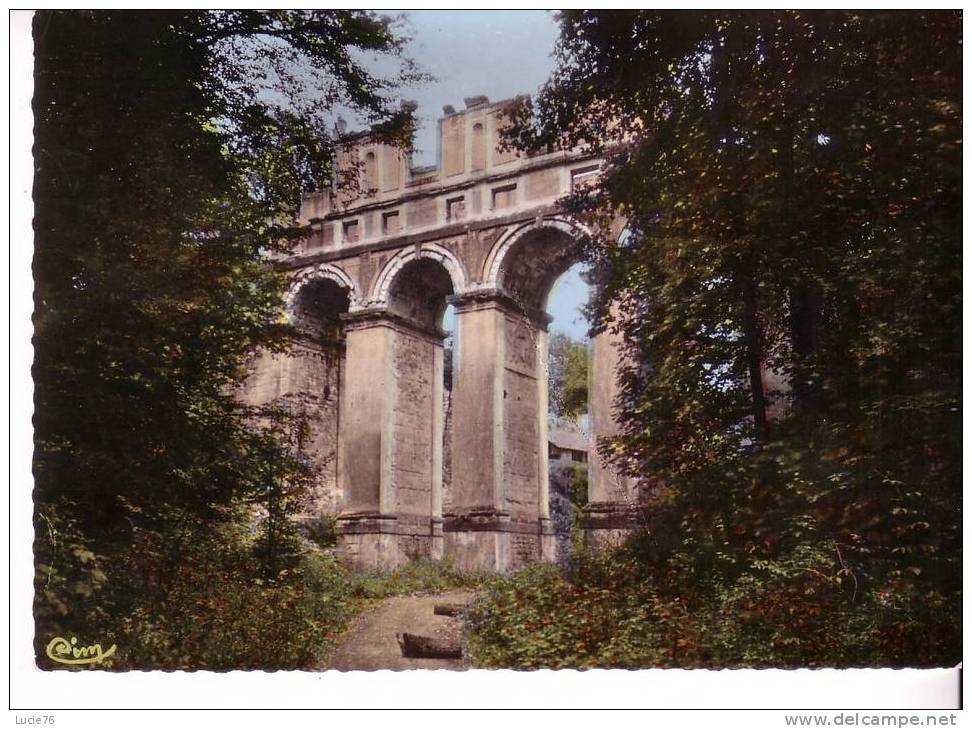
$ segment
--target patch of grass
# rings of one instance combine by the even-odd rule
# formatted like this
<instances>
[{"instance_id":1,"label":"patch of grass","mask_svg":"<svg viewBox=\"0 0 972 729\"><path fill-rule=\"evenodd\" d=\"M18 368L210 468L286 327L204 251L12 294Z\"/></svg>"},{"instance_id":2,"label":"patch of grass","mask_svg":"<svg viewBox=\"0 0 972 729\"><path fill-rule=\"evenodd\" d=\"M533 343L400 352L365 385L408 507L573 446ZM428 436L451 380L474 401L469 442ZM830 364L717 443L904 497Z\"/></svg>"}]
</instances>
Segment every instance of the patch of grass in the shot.
<instances>
[{"instance_id":1,"label":"patch of grass","mask_svg":"<svg viewBox=\"0 0 972 729\"><path fill-rule=\"evenodd\" d=\"M463 572L456 569L452 560L435 560L421 559L398 567L390 571L374 570L352 574L352 593L357 597L372 601L394 596L421 593L436 593L451 589L472 588L480 587L489 577L483 574Z\"/></svg>"}]
</instances>

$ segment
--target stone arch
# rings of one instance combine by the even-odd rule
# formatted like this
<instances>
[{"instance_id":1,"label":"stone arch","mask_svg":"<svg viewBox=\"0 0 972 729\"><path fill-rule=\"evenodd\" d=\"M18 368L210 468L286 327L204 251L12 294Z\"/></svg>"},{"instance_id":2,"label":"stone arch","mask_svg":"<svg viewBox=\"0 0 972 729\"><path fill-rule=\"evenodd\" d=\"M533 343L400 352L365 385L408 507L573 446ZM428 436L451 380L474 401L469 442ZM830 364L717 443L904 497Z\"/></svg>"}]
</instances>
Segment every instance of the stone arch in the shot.
<instances>
[{"instance_id":1,"label":"stone arch","mask_svg":"<svg viewBox=\"0 0 972 729\"><path fill-rule=\"evenodd\" d=\"M432 333L438 333L443 323L443 318L449 299L454 294L454 284L446 268L438 260L427 257L417 257L407 262L398 270L390 284L387 297L386 310L391 314L406 320Z\"/></svg>"},{"instance_id":2,"label":"stone arch","mask_svg":"<svg viewBox=\"0 0 972 729\"><path fill-rule=\"evenodd\" d=\"M402 250L386 263L377 276L369 301L376 307L387 308L389 301L389 295L392 284L401 270L409 263L423 259L428 259L438 262L448 274L452 283L453 293L460 294L468 289L468 276L462 263L451 251L437 244L424 244L417 248L413 247Z\"/></svg>"},{"instance_id":3,"label":"stone arch","mask_svg":"<svg viewBox=\"0 0 972 729\"><path fill-rule=\"evenodd\" d=\"M507 386L503 390L523 394L523 399L504 398L502 407L507 411L506 422L515 422L521 428L528 424L536 434L538 470L536 486L522 478L511 487L520 489L517 498L524 502L533 498L533 488L537 490L541 522L550 519L551 488L548 452L548 377L547 358L549 339L546 331L548 298L557 279L574 265L582 261L581 248L585 239L592 236L588 228L566 217L552 216L538 219L510 229L495 242L484 263L482 288L502 294L501 299L510 299L520 309L520 324L514 324L515 317L507 316L507 352L511 342L508 332L520 330L529 334L535 346L534 367L535 377L529 386L520 381L519 391ZM589 396L589 425L591 436L587 448L589 471L588 498L594 509L592 527L599 534L614 535L624 530L620 525L629 518L618 496L618 478L597 448L597 438L616 433L613 410L618 388L616 377L620 351L618 337L599 330L591 336L591 382ZM551 524L551 545L547 556L562 554L569 543L570 530L564 531L562 521L557 525ZM526 438L506 444L512 463L527 457ZM563 479L555 484L563 497ZM517 386L507 374L507 383Z\"/></svg>"},{"instance_id":4,"label":"stone arch","mask_svg":"<svg viewBox=\"0 0 972 729\"><path fill-rule=\"evenodd\" d=\"M257 351L251 361L244 397L248 404L290 413L295 419L289 433L309 467L309 483L301 517L333 512L344 498L341 474L337 464L338 430L344 407L341 403L346 359L344 315L361 297L355 282L347 272L332 264L323 263L294 271L284 298L286 316L298 333L284 352Z\"/></svg>"},{"instance_id":5,"label":"stone arch","mask_svg":"<svg viewBox=\"0 0 972 729\"><path fill-rule=\"evenodd\" d=\"M484 286L511 296L533 309L543 310L551 287L558 277L579 259L578 250L581 242L591 234L585 226L566 218L551 217L536 220L512 229L499 238L487 256L484 266Z\"/></svg>"},{"instance_id":6,"label":"stone arch","mask_svg":"<svg viewBox=\"0 0 972 729\"><path fill-rule=\"evenodd\" d=\"M311 266L301 269L294 274L285 297L285 309L291 322L294 323L294 308L301 289L315 280L329 280L346 290L352 311L361 307L362 297L360 288L354 280L342 269L332 264L324 263L315 266Z\"/></svg>"}]
</instances>

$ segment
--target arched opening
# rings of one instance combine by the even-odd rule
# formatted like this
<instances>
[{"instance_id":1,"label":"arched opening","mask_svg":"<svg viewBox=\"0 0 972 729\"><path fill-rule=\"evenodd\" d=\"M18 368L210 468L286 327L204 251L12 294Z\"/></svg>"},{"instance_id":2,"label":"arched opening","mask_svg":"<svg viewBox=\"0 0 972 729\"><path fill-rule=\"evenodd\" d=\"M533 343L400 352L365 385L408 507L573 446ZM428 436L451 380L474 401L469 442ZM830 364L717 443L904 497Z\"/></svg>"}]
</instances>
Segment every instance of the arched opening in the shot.
<instances>
[{"instance_id":1,"label":"arched opening","mask_svg":"<svg viewBox=\"0 0 972 729\"><path fill-rule=\"evenodd\" d=\"M337 511L342 495L338 470L338 436L341 414L340 399L345 371L345 341L342 317L349 309L351 293L344 284L325 277L311 277L296 284L289 302L291 321L299 333L290 351L285 355L286 367L276 369L283 374L274 379L275 396L267 399L264 404L287 413L292 422L295 444L312 466L312 478L303 509L303 521L312 521Z\"/></svg>"},{"instance_id":2,"label":"arched opening","mask_svg":"<svg viewBox=\"0 0 972 729\"><path fill-rule=\"evenodd\" d=\"M592 351L589 320L585 308L589 302L591 290L586 264L576 263L557 279L548 297L546 312L551 318L548 327L547 381L548 395L548 461L550 512L556 543L558 563L568 562L583 510L587 507L590 475L589 466L594 458L591 413L591 377Z\"/></svg>"},{"instance_id":3,"label":"arched opening","mask_svg":"<svg viewBox=\"0 0 972 729\"><path fill-rule=\"evenodd\" d=\"M591 295L581 249L579 233L566 224L550 224L527 230L497 254L502 257L494 263L498 287L515 303L533 324L536 341L536 403L532 414L523 411L519 418L536 418L536 448L541 515L549 517L554 547L545 557L565 564L571 555L573 537L578 535L583 509L587 506L589 494L589 465L595 456L593 444L591 394L592 347L589 333L591 326L584 310Z\"/></svg>"},{"instance_id":4,"label":"arched opening","mask_svg":"<svg viewBox=\"0 0 972 729\"><path fill-rule=\"evenodd\" d=\"M452 457L451 438L453 422L453 390L456 379L456 370L458 363L458 332L456 308L451 302L446 308L443 317L442 329L445 334L443 345L443 430L442 498L443 509L447 509L451 501L450 497L452 480Z\"/></svg>"},{"instance_id":5,"label":"arched opening","mask_svg":"<svg viewBox=\"0 0 972 729\"><path fill-rule=\"evenodd\" d=\"M533 312L542 312L546 307L548 298L556 281L581 258L578 240L559 228L546 226L534 229L519 237L502 255L502 259L498 262L497 283L501 290L515 301Z\"/></svg>"},{"instance_id":6,"label":"arched opening","mask_svg":"<svg viewBox=\"0 0 972 729\"><path fill-rule=\"evenodd\" d=\"M441 263L430 258L418 258L405 263L395 276L389 288L388 299L388 309L393 313L415 324L430 330L440 330L447 305L446 298L454 293L453 283L449 273Z\"/></svg>"},{"instance_id":7,"label":"arched opening","mask_svg":"<svg viewBox=\"0 0 972 729\"><path fill-rule=\"evenodd\" d=\"M307 340L328 352L337 353L342 349L344 336L341 315L348 312L350 304L349 291L337 282L327 278L317 278L309 281L300 286L293 299L291 310L293 323Z\"/></svg>"},{"instance_id":8,"label":"arched opening","mask_svg":"<svg viewBox=\"0 0 972 729\"><path fill-rule=\"evenodd\" d=\"M443 317L442 329L445 334L445 338L443 342L444 352L444 388L448 391L452 390L454 379L453 375L457 362L457 352L458 348L456 310L454 305L450 303L446 307Z\"/></svg>"}]
</instances>

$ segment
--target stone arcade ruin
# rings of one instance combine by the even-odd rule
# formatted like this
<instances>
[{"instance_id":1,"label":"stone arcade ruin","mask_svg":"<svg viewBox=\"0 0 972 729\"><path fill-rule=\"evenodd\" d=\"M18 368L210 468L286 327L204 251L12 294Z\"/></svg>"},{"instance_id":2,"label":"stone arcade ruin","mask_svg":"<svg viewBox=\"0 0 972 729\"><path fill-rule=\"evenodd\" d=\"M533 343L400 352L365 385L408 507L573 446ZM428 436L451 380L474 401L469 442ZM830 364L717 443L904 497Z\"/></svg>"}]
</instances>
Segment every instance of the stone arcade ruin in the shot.
<instances>
[{"instance_id":1,"label":"stone arcade ruin","mask_svg":"<svg viewBox=\"0 0 972 729\"><path fill-rule=\"evenodd\" d=\"M599 161L570 151L525 157L498 148L505 104L474 96L459 113L448 107L440 125L440 166L412 169L401 151L358 134L345 150L345 162L360 168L362 193L326 190L305 198L300 217L314 232L288 257L275 262L291 277L286 309L307 336L288 355L262 355L255 360L244 398L255 405L275 401L301 410L311 425L305 446L318 472L310 509L338 514L339 551L352 565L390 567L415 557L451 557L459 568L511 571L533 561L554 559L554 538L549 517L547 423L547 297L556 279L577 260L577 241L584 231L558 209L557 200L597 174ZM611 538L630 525L635 492L592 452L590 476L591 536L595 541ZM594 436L613 433L616 349L609 334L594 338L591 407ZM443 370L443 313L450 302L456 310L455 355L447 430ZM342 332L335 346L321 331Z\"/></svg>"}]
</instances>

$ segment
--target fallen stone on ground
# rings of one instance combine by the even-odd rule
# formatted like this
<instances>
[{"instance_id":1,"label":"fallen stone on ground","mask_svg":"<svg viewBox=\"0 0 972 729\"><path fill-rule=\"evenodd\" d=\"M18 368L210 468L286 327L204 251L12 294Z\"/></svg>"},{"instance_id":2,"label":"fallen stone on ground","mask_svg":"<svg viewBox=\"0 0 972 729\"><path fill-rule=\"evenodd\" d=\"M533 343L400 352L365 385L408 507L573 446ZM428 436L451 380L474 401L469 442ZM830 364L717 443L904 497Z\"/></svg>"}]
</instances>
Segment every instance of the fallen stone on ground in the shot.
<instances>
[{"instance_id":1,"label":"fallen stone on ground","mask_svg":"<svg viewBox=\"0 0 972 729\"><path fill-rule=\"evenodd\" d=\"M466 603L436 603L433 611L435 615L440 615L454 617L458 617L466 607Z\"/></svg>"},{"instance_id":2,"label":"fallen stone on ground","mask_svg":"<svg viewBox=\"0 0 972 729\"><path fill-rule=\"evenodd\" d=\"M461 640L457 637L441 638L407 633L397 633L397 637L402 655L411 658L462 658Z\"/></svg>"}]
</instances>

